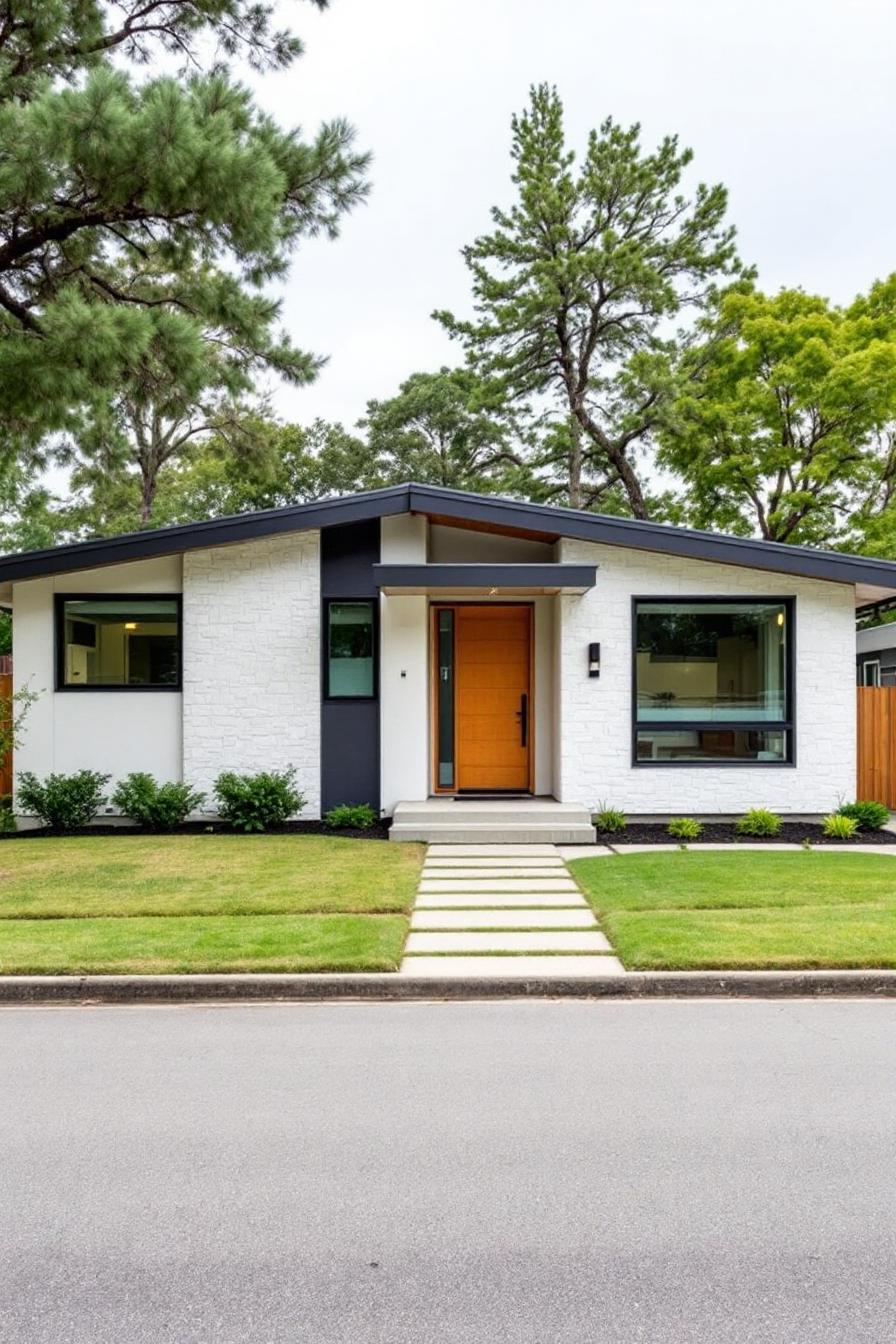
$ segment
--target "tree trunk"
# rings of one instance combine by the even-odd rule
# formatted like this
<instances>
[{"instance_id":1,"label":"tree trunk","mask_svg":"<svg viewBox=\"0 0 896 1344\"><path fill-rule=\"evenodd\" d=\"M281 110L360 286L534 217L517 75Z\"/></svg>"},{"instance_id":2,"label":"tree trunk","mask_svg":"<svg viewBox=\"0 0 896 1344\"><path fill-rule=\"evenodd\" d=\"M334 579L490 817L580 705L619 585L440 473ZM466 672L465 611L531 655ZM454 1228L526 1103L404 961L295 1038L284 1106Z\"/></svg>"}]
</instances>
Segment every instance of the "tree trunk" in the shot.
<instances>
[{"instance_id":1,"label":"tree trunk","mask_svg":"<svg viewBox=\"0 0 896 1344\"><path fill-rule=\"evenodd\" d=\"M157 486L156 474L149 467L144 467L141 472L141 478L142 482L140 515L141 527L147 527L151 521Z\"/></svg>"},{"instance_id":2,"label":"tree trunk","mask_svg":"<svg viewBox=\"0 0 896 1344\"><path fill-rule=\"evenodd\" d=\"M570 438L570 447L568 457L568 486L567 490L569 507L577 509L582 508L582 469L581 426L575 414L571 414L569 418Z\"/></svg>"}]
</instances>

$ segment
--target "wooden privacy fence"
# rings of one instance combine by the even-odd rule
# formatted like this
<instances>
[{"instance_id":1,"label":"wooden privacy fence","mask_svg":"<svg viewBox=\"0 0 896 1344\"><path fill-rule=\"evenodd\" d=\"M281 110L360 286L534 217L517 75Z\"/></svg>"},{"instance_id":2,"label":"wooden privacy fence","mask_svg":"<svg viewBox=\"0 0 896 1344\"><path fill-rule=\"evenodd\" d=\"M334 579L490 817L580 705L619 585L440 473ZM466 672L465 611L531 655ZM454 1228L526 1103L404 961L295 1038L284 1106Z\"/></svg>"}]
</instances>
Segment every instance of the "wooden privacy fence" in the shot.
<instances>
[{"instance_id":1,"label":"wooden privacy fence","mask_svg":"<svg viewBox=\"0 0 896 1344\"><path fill-rule=\"evenodd\" d=\"M10 703L12 692L12 676L5 673L0 673L0 724L8 720L11 709ZM12 793L12 783L13 765L11 755L4 760L0 760L0 798Z\"/></svg>"},{"instance_id":2,"label":"wooden privacy fence","mask_svg":"<svg viewBox=\"0 0 896 1344\"><path fill-rule=\"evenodd\" d=\"M857 736L858 758L857 797L881 803L896 810L896 686L882 687L857 687Z\"/></svg>"}]
</instances>

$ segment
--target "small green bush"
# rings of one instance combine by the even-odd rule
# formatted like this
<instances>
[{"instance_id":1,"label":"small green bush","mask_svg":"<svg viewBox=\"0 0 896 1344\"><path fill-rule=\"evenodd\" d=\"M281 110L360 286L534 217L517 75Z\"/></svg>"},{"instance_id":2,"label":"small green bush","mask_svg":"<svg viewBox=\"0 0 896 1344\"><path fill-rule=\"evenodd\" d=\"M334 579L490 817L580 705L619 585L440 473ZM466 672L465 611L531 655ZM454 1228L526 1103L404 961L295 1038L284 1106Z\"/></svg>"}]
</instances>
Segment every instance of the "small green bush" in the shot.
<instances>
[{"instance_id":1,"label":"small green bush","mask_svg":"<svg viewBox=\"0 0 896 1344\"><path fill-rule=\"evenodd\" d=\"M280 825L303 809L306 799L295 786L295 767L289 767L283 771L260 772L254 775L242 775L231 772L220 773L215 783L214 794L219 806L219 815L234 829L249 832L260 832L272 826Z\"/></svg>"},{"instance_id":2,"label":"small green bush","mask_svg":"<svg viewBox=\"0 0 896 1344\"><path fill-rule=\"evenodd\" d=\"M857 801L839 806L836 814L854 819L859 830L870 831L881 829L889 820L890 814L889 809L880 803L873 801Z\"/></svg>"},{"instance_id":3,"label":"small green bush","mask_svg":"<svg viewBox=\"0 0 896 1344\"><path fill-rule=\"evenodd\" d=\"M155 831L173 829L182 823L190 812L200 807L205 798L205 794L194 789L187 783L177 782L167 782L159 785L152 775L144 772L134 772L119 782L112 796L112 802L122 813L148 829Z\"/></svg>"},{"instance_id":4,"label":"small green bush","mask_svg":"<svg viewBox=\"0 0 896 1344\"><path fill-rule=\"evenodd\" d=\"M617 834L625 831L627 824L626 814L621 810L610 807L602 802L593 817L593 823L597 831L606 834Z\"/></svg>"},{"instance_id":5,"label":"small green bush","mask_svg":"<svg viewBox=\"0 0 896 1344\"><path fill-rule=\"evenodd\" d=\"M859 829L859 825L855 818L839 813L834 813L823 818L823 834L828 838L847 840L854 839Z\"/></svg>"},{"instance_id":6,"label":"small green bush","mask_svg":"<svg viewBox=\"0 0 896 1344\"><path fill-rule=\"evenodd\" d=\"M324 820L326 825L333 828L346 828L363 830L372 828L378 819L378 814L368 803L354 805L344 804L335 806L324 815Z\"/></svg>"},{"instance_id":7,"label":"small green bush","mask_svg":"<svg viewBox=\"0 0 896 1344\"><path fill-rule=\"evenodd\" d=\"M71 775L49 774L42 783L31 771L19 774L18 800L23 810L38 817L52 830L65 831L87 826L107 800L102 790L110 779L110 775L88 770L82 770Z\"/></svg>"},{"instance_id":8,"label":"small green bush","mask_svg":"<svg viewBox=\"0 0 896 1344\"><path fill-rule=\"evenodd\" d=\"M16 829L12 803L13 803L12 797L8 795L0 796L0 832L13 831Z\"/></svg>"},{"instance_id":9,"label":"small green bush","mask_svg":"<svg viewBox=\"0 0 896 1344\"><path fill-rule=\"evenodd\" d=\"M779 834L783 826L782 818L770 810L762 808L754 808L743 815L736 823L736 834L755 837L772 837Z\"/></svg>"},{"instance_id":10,"label":"small green bush","mask_svg":"<svg viewBox=\"0 0 896 1344\"><path fill-rule=\"evenodd\" d=\"M681 840L698 840L703 832L703 824L691 817L676 817L671 819L667 827L667 832L671 838Z\"/></svg>"}]
</instances>

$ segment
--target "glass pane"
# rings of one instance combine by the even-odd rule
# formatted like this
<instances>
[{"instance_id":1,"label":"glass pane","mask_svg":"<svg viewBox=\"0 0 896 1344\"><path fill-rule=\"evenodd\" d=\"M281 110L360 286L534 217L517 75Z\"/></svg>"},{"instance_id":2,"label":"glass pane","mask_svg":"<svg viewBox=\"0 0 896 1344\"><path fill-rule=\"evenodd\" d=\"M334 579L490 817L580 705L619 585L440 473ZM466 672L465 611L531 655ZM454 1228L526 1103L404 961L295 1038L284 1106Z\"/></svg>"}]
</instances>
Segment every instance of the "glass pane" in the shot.
<instances>
[{"instance_id":1,"label":"glass pane","mask_svg":"<svg viewBox=\"0 0 896 1344\"><path fill-rule=\"evenodd\" d=\"M93 600L68 600L64 604L64 651L63 684L69 686L177 686L180 680L178 606L175 600Z\"/></svg>"},{"instance_id":2,"label":"glass pane","mask_svg":"<svg viewBox=\"0 0 896 1344\"><path fill-rule=\"evenodd\" d=\"M329 604L328 655L328 695L339 698L372 697L374 693L374 624L373 603L369 601L354 602L333 602Z\"/></svg>"},{"instance_id":3,"label":"glass pane","mask_svg":"<svg viewBox=\"0 0 896 1344\"><path fill-rule=\"evenodd\" d=\"M674 603L638 603L636 637L637 713L638 722L670 722L702 719L718 722L742 720L782 721L789 717L786 684L787 648L787 608L782 604L742 602Z\"/></svg>"},{"instance_id":4,"label":"glass pane","mask_svg":"<svg viewBox=\"0 0 896 1344\"><path fill-rule=\"evenodd\" d=\"M779 762L788 760L789 733L785 731L749 730L730 729L722 726L716 728L691 730L639 729L637 735L637 760L642 761L675 761L682 762L707 760L722 761L727 760L738 761Z\"/></svg>"},{"instance_id":5,"label":"glass pane","mask_svg":"<svg viewBox=\"0 0 896 1344\"><path fill-rule=\"evenodd\" d=\"M863 665L863 684L866 686L876 686L880 685L880 665L878 661L866 661Z\"/></svg>"},{"instance_id":6,"label":"glass pane","mask_svg":"<svg viewBox=\"0 0 896 1344\"><path fill-rule=\"evenodd\" d=\"M454 611L444 610L438 613L438 635L437 640L438 676L437 735L438 741L438 787L451 788L454 784Z\"/></svg>"}]
</instances>

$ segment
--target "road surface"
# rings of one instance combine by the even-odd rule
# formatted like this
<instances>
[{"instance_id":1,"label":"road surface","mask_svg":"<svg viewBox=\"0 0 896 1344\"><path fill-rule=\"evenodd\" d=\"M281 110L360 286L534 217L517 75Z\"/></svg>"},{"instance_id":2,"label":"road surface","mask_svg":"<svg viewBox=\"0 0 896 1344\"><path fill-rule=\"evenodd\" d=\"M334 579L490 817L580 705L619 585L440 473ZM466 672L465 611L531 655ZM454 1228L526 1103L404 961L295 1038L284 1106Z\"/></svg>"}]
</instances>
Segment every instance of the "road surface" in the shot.
<instances>
[{"instance_id":1,"label":"road surface","mask_svg":"<svg viewBox=\"0 0 896 1344\"><path fill-rule=\"evenodd\" d=\"M0 1341L13 1344L588 1344L890 1342L896 1322L896 1002L521 1002L0 1009Z\"/></svg>"}]
</instances>

